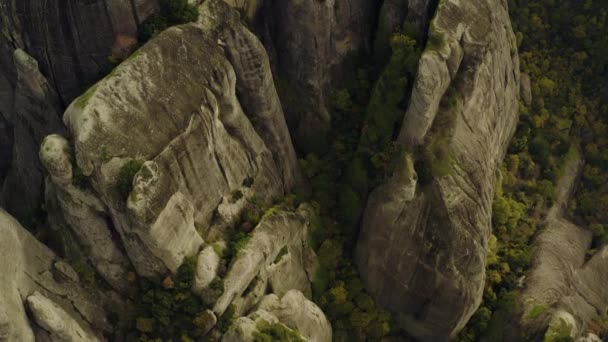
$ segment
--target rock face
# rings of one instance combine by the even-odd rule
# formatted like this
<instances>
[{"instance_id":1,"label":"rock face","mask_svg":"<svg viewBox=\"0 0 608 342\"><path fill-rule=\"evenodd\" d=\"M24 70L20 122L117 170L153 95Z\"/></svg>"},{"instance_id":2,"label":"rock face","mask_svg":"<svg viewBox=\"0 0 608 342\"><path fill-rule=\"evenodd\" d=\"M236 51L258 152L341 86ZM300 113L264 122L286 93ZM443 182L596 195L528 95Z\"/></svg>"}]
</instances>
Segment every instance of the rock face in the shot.
<instances>
[{"instance_id":1,"label":"rock face","mask_svg":"<svg viewBox=\"0 0 608 342\"><path fill-rule=\"evenodd\" d=\"M256 341L256 334L260 333L259 327L268 324L281 324L288 331L292 332L293 331L284 325L273 315L263 310L258 310L245 317L241 317L236 320L222 338L222 342L252 342Z\"/></svg>"},{"instance_id":2,"label":"rock face","mask_svg":"<svg viewBox=\"0 0 608 342\"><path fill-rule=\"evenodd\" d=\"M605 285L608 280L608 246L601 247L591 259L586 260L587 251L591 248L592 235L590 231L577 226L567 219L564 213L574 189L583 164L581 158L572 158L566 165L564 174L558 182L556 189L556 199L545 220L544 228L535 241L536 251L532 264L519 298L522 309L519 318L520 326L515 330L522 330L533 336L550 336L552 332L558 329L560 324L566 324L570 329L572 338L583 337L589 323L598 317L603 317L608 311L608 292ZM530 315L531 310L541 311L540 315Z\"/></svg>"},{"instance_id":3,"label":"rock face","mask_svg":"<svg viewBox=\"0 0 608 342\"><path fill-rule=\"evenodd\" d=\"M105 317L105 312L101 309L104 299L92 289L83 289L74 270L68 265L59 259L48 249L27 232L16 220L0 208L0 254L0 272L3 276L0 281L0 341L34 341L34 334L44 333L51 336L51 341L94 341L100 338L99 334L111 328ZM33 324L26 314L27 306L38 325Z\"/></svg>"},{"instance_id":4,"label":"rock face","mask_svg":"<svg viewBox=\"0 0 608 342\"><path fill-rule=\"evenodd\" d=\"M136 43L138 25L151 15L158 11L158 0L109 0L48 2L12 0L0 0L0 75L0 127L0 184L4 184L1 197L4 207L26 225L31 226L34 218L39 215L43 197L43 178L36 152L43 138L48 134L65 132L59 117L65 106L89 86L110 71L116 59L121 59L116 46L128 41Z\"/></svg>"},{"instance_id":5,"label":"rock face","mask_svg":"<svg viewBox=\"0 0 608 342\"><path fill-rule=\"evenodd\" d=\"M201 22L169 29L151 41L70 105L63 117L74 145L69 147L59 136L50 136L41 147L40 156L51 175L49 179L66 222L85 245L100 246L92 261L112 283L120 283L129 261L141 276L156 277L168 271L175 272L185 256L196 255L206 239L215 236L238 219L244 200L231 204L234 190L256 198L262 203L268 203L271 197L282 195L299 181L300 174L280 106L269 73L267 58L260 43L241 25L235 12L220 1L207 1L201 8ZM248 104L251 120L261 122L254 128L243 111L240 99ZM84 174L85 184L75 185L77 172ZM259 56L260 60L253 64L250 56ZM84 219L91 224L84 225L76 221ZM67 162L76 159L76 168ZM131 174L125 173L131 167Z\"/></svg>"},{"instance_id":6,"label":"rock face","mask_svg":"<svg viewBox=\"0 0 608 342\"><path fill-rule=\"evenodd\" d=\"M309 341L322 342L332 342L332 330L331 326L320 309L314 303L310 301L300 292L296 290L290 290L281 298L273 294L267 296L263 298L258 307L274 315L284 324L290 328L296 330Z\"/></svg>"},{"instance_id":7,"label":"rock face","mask_svg":"<svg viewBox=\"0 0 608 342\"><path fill-rule=\"evenodd\" d=\"M276 295L272 294L264 297L258 306L257 310L247 316L237 319L227 332L222 339L223 342L252 342L256 340L255 336L265 324L281 324L289 331L297 332L304 341L317 342L332 342L332 330L322 311L314 303L310 301L300 292L296 290L290 290L283 298L279 299Z\"/></svg>"},{"instance_id":8,"label":"rock face","mask_svg":"<svg viewBox=\"0 0 608 342\"><path fill-rule=\"evenodd\" d=\"M225 51L235 71L237 78L237 96L247 116L253 124L256 130L272 153L273 157L283 179L284 187L291 188L302 181L302 176L299 170L297 159L286 124L282 107L274 84L268 56L263 46L256 36L248 30L241 24L236 12L230 10L222 1L214 1L203 3L199 20L208 32L214 32L216 38L225 45Z\"/></svg>"},{"instance_id":9,"label":"rock face","mask_svg":"<svg viewBox=\"0 0 608 342\"><path fill-rule=\"evenodd\" d=\"M352 73L348 63L355 61L358 52L367 48L374 13L373 2L364 0L336 0L320 1L288 0L272 2L263 12L263 21L269 34L265 42L269 51L274 51L279 74L286 86L297 94L300 104L298 109L292 107L287 114L288 123L296 132L296 139L305 139L311 135L311 131L327 130L331 119L325 105L330 93L329 86Z\"/></svg>"},{"instance_id":10,"label":"rock face","mask_svg":"<svg viewBox=\"0 0 608 342\"><path fill-rule=\"evenodd\" d=\"M494 192L496 170L503 157L517 120L519 85L519 68L515 38L512 31L505 2L496 0L478 1L440 1L435 17L430 26L429 41L420 61L417 78L398 141L409 146L421 145L427 149L443 148L443 155L437 157L449 164L444 169L434 168L428 185L418 182L410 163L404 163L405 167L371 194L366 210L356 252L356 260L368 289L382 306L395 313L400 325L416 338L426 341L448 340L463 327L480 303L484 285L486 248L490 233L491 205Z\"/></svg>"},{"instance_id":11,"label":"rock face","mask_svg":"<svg viewBox=\"0 0 608 342\"><path fill-rule=\"evenodd\" d=\"M63 133L64 129L61 120L61 106L58 98L53 88L39 70L37 62L20 48L14 51L13 59L17 74L17 79L14 94L12 112L9 112L13 138L12 142L11 165L2 190L2 202L5 208L15 215L20 221L30 225L33 218L43 202L44 192L44 181L43 172L36 152L44 137L52 133Z\"/></svg>"},{"instance_id":12,"label":"rock face","mask_svg":"<svg viewBox=\"0 0 608 342\"><path fill-rule=\"evenodd\" d=\"M136 1L118 0L106 0L50 2L11 0L1 0L0 5L3 11L2 29L10 40L31 54L39 62L43 72L55 87L64 103L68 103L91 84L96 81L111 68L112 47L119 36L137 37L137 26L158 10L158 0L140 0Z\"/></svg>"},{"instance_id":13,"label":"rock face","mask_svg":"<svg viewBox=\"0 0 608 342\"><path fill-rule=\"evenodd\" d=\"M316 267L316 255L307 242L309 227L310 207L301 207L296 213L284 211L277 211L267 215L254 230L250 239L245 247L237 256L224 279L224 291L215 304L213 310L219 317L231 303L237 305L237 312L248 312L268 291L282 296L290 290L294 289L310 295L311 291L310 286Z\"/></svg>"}]
</instances>

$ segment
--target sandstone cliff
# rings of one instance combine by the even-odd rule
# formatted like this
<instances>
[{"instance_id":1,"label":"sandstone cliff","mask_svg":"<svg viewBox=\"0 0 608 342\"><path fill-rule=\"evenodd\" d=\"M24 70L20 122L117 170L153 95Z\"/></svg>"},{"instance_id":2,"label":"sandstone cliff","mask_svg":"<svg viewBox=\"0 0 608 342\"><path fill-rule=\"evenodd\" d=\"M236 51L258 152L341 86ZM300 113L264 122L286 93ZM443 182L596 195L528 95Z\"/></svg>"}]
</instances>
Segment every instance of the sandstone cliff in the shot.
<instances>
[{"instance_id":1,"label":"sandstone cliff","mask_svg":"<svg viewBox=\"0 0 608 342\"><path fill-rule=\"evenodd\" d=\"M491 208L497 167L502 159L517 122L519 83L519 68L515 39L511 26L505 1L488 0L484 1L441 1L431 23L427 45L420 61L417 77L398 140L413 152L418 145L417 162L404 163L406 169L399 171L370 195L356 252L356 259L368 289L380 304L394 313L402 327L420 340L446 340L453 337L466 323L480 303L484 284L486 248L491 228Z\"/></svg>"}]
</instances>

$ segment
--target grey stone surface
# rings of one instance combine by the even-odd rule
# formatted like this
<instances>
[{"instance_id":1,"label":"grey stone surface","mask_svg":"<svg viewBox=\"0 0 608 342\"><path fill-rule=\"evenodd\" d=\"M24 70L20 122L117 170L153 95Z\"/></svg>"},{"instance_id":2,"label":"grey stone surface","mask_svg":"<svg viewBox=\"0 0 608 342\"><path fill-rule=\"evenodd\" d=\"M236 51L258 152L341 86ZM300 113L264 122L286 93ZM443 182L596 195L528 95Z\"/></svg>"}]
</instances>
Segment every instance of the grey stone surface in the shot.
<instances>
[{"instance_id":1,"label":"grey stone surface","mask_svg":"<svg viewBox=\"0 0 608 342\"><path fill-rule=\"evenodd\" d=\"M61 120L61 106L53 87L40 72L36 60L20 49L16 49L13 56L17 79L15 85L12 111L10 119L13 140L10 167L2 188L2 200L3 206L25 224L31 225L35 216L40 209L44 199L44 182L43 171L38 158L37 150L44 137L52 133L62 133L64 129Z\"/></svg>"},{"instance_id":2,"label":"grey stone surface","mask_svg":"<svg viewBox=\"0 0 608 342\"><path fill-rule=\"evenodd\" d=\"M296 290L290 290L281 298L274 294L264 297L258 306L258 309L264 310L276 316L280 322L292 329L297 331L310 342L332 342L332 328L323 311L314 303L309 300L300 292Z\"/></svg>"},{"instance_id":3,"label":"grey stone surface","mask_svg":"<svg viewBox=\"0 0 608 342\"><path fill-rule=\"evenodd\" d=\"M264 284L261 294L255 296L256 300L243 300L239 309L242 312L246 312L257 303L266 292L266 281L270 280L270 292L277 292L281 295L292 288L305 293L310 293L310 285L313 275L306 272L313 268L316 258L305 258L307 254L314 253L308 244L307 239L309 226L310 208L304 206L293 212L278 210L266 216L254 230L250 239L245 246L239 253L224 278L224 291L214 305L213 310L218 316L222 314L230 304L248 295L246 291L253 282ZM284 247L288 250L285 260L289 258L297 259L293 263L289 262L288 273L281 267L276 267L284 258L277 259ZM277 276L275 272L283 272Z\"/></svg>"},{"instance_id":4,"label":"grey stone surface","mask_svg":"<svg viewBox=\"0 0 608 342\"><path fill-rule=\"evenodd\" d=\"M262 206L275 196L282 195L300 180L300 171L271 78L270 71L262 46L236 19L236 12L220 1L207 1L201 7L201 22L172 28L156 37L70 105L63 118L74 146L62 148L67 155L60 158L41 150L65 216L80 216L99 223L95 237L116 230L121 241L112 240L119 250L124 250L138 273L143 276L159 276L168 271L175 272L185 256L197 255L206 237L215 237L244 211L245 200L232 204L230 199L234 191L240 191L248 197L256 197ZM134 160L145 162L132 181L133 189L126 199L117 193L117 187L123 166ZM66 162L72 154L91 186L83 189L73 186ZM247 103L251 121L257 118L260 125L253 126L243 111L240 100ZM83 233L77 222L65 219L74 231ZM253 58L259 58L262 65L254 63ZM111 265L122 265L116 258ZM121 276L120 269L116 268L115 276Z\"/></svg>"},{"instance_id":5,"label":"grey stone surface","mask_svg":"<svg viewBox=\"0 0 608 342\"><path fill-rule=\"evenodd\" d=\"M555 201L546 218L542 230L534 242L536 249L532 264L526 278L525 286L518 297L522 308L519 314L519 329L533 335L542 333L549 328L545 336L553 331L560 320L564 320L571 328L572 338L580 337L584 341L585 332L591 321L605 316L608 311L608 291L605 285L608 280L608 247L602 246L589 260L587 253L591 247L592 235L590 231L574 224L566 216L565 212L576 185L583 163L579 157L568 160L564 173L557 184ZM530 315L531 310L538 310L539 307L545 308L543 312L534 319Z\"/></svg>"},{"instance_id":6,"label":"grey stone surface","mask_svg":"<svg viewBox=\"0 0 608 342\"><path fill-rule=\"evenodd\" d=\"M486 0L482 1L440 1L429 32L438 38L427 46L421 58L416 81L398 141L406 145L446 144L449 172L434 174L429 185L418 184L412 194L410 177L392 177L371 194L365 214L356 252L356 260L367 288L381 306L393 312L401 326L412 336L425 341L445 340L454 337L463 327L481 302L485 277L485 261L487 244L490 233L491 207L497 171L517 122L519 87L519 65L515 42L505 1ZM439 106L449 87L453 88L452 107ZM444 122L452 115L448 127L433 127L437 116ZM443 141L432 141L443 134Z\"/></svg>"},{"instance_id":7,"label":"grey stone surface","mask_svg":"<svg viewBox=\"0 0 608 342\"><path fill-rule=\"evenodd\" d=\"M264 9L266 11L264 19L269 35L265 42L268 50L275 52L275 61L283 81L290 86L297 95L300 108L289 108L286 113L291 128L295 130L298 138L303 139L311 134L310 130L325 130L329 127L330 117L325 105L330 95L329 86L337 83L342 79L352 76L353 61L360 50L367 49L373 14L373 2L365 0L328 0L324 1L287 0L276 1Z\"/></svg>"},{"instance_id":8,"label":"grey stone surface","mask_svg":"<svg viewBox=\"0 0 608 342\"><path fill-rule=\"evenodd\" d=\"M283 111L274 83L268 56L262 44L254 34L244 27L237 15L236 11L230 11L223 1L209 1L202 4L200 21L208 32L215 32L218 40L225 45L225 52L234 69L237 78L236 85L237 95L245 113L258 133L272 153L276 164L280 171L285 188L289 189L302 182L302 177L286 123Z\"/></svg>"},{"instance_id":9,"label":"grey stone surface","mask_svg":"<svg viewBox=\"0 0 608 342\"><path fill-rule=\"evenodd\" d=\"M57 263L58 259L48 248L39 242L22 227L18 222L2 209L0 209L0 272L0 334L5 341L34 341L34 331L25 310L24 300L35 294L35 299L45 298L35 302L34 307L28 302L33 310L38 323L42 322L64 324L70 328L88 332L95 331L99 333L110 329L102 306L105 301L101 294L92 289L84 289L77 280L73 279L74 270L65 271L70 268L65 264ZM54 316L60 312L62 317ZM55 341L63 339L51 339Z\"/></svg>"},{"instance_id":10,"label":"grey stone surface","mask_svg":"<svg viewBox=\"0 0 608 342\"><path fill-rule=\"evenodd\" d=\"M37 324L50 334L50 340L54 342L83 342L87 341L96 342L102 341L92 333L84 328L57 304L43 295L36 291L27 298L27 304Z\"/></svg>"},{"instance_id":11,"label":"grey stone surface","mask_svg":"<svg viewBox=\"0 0 608 342\"><path fill-rule=\"evenodd\" d=\"M223 342L254 342L256 332L259 332L258 327L262 324L282 324L276 316L264 310L258 310L245 317L238 318L231 326L221 340ZM292 330L286 327L286 330ZM305 338L304 341L308 341Z\"/></svg>"},{"instance_id":12,"label":"grey stone surface","mask_svg":"<svg viewBox=\"0 0 608 342\"><path fill-rule=\"evenodd\" d=\"M120 34L137 38L137 25L153 14L158 10L158 0L109 0L48 2L32 0L1 0L0 5L3 10L3 19L0 23L0 27L15 48L19 47L31 54L40 64L43 73L55 87L64 103L68 103L111 69L110 57L112 53L112 47Z\"/></svg>"}]
</instances>

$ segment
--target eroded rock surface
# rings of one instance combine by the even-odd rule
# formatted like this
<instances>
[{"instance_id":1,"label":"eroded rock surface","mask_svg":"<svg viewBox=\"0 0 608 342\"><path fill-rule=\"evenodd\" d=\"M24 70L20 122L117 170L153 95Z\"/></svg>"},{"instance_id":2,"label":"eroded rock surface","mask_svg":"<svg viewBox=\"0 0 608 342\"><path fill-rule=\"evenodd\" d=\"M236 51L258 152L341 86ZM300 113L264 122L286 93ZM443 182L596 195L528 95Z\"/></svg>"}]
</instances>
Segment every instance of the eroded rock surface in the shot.
<instances>
[{"instance_id":1,"label":"eroded rock surface","mask_svg":"<svg viewBox=\"0 0 608 342\"><path fill-rule=\"evenodd\" d=\"M9 118L12 141L6 143L12 145L10 167L2 188L2 200L3 206L25 224L32 225L34 217L38 214L44 200L44 180L43 171L37 153L38 147L47 134L65 132L61 120L61 105L53 87L40 72L36 60L20 49L16 49L13 56L17 79L13 95L14 96ZM5 136L2 140L9 137Z\"/></svg>"},{"instance_id":2,"label":"eroded rock surface","mask_svg":"<svg viewBox=\"0 0 608 342\"><path fill-rule=\"evenodd\" d=\"M321 309L315 304L307 299L302 293L296 290L290 290L281 298L273 294L267 296L263 298L258 307L259 309L264 310L276 316L280 322L297 331L309 341L322 342L332 342L332 328Z\"/></svg>"},{"instance_id":3,"label":"eroded rock surface","mask_svg":"<svg viewBox=\"0 0 608 342\"><path fill-rule=\"evenodd\" d=\"M408 146L422 145L426 148L435 148L441 143L445 153L437 158L448 163L447 167L434 171L428 184L416 183L415 173L402 170L371 194L364 216L363 225L356 252L356 259L367 287L379 304L395 314L401 326L418 339L432 341L451 339L465 324L481 302L484 284L486 247L490 233L491 205L494 192L496 170L503 157L517 121L519 86L519 66L515 40L505 2L496 0L478 1L441 1L430 27L428 44L421 58L417 77L398 141Z\"/></svg>"},{"instance_id":4,"label":"eroded rock surface","mask_svg":"<svg viewBox=\"0 0 608 342\"><path fill-rule=\"evenodd\" d=\"M0 280L0 339L4 341L34 341L33 325L25 310L25 299L38 324L54 337L51 341L76 341L80 339L73 338L75 333L84 334L80 340L96 340L103 331L107 331L111 328L105 317L105 313L101 307L104 301L100 294L89 288L83 289L74 270L56 257L54 253L28 233L17 221L4 211L0 209L0 272L2 276Z\"/></svg>"},{"instance_id":5,"label":"eroded rock surface","mask_svg":"<svg viewBox=\"0 0 608 342\"><path fill-rule=\"evenodd\" d=\"M221 315L231 303L238 304L238 312L246 312L259 302L268 291L281 296L293 289L310 294L310 287L316 266L316 257L314 252L308 244L309 220L311 209L303 205L297 212L292 212L280 210L272 212L263 219L253 232L251 237L244 249L240 251L224 279L224 291L215 304L213 310L216 314ZM258 287L262 288L260 292L254 290Z\"/></svg>"},{"instance_id":6,"label":"eroded rock surface","mask_svg":"<svg viewBox=\"0 0 608 342\"><path fill-rule=\"evenodd\" d=\"M331 95L328 87L342 79L352 76L352 71L358 52L367 48L369 44L370 32L374 14L373 2L365 0L333 0L321 1L287 0L273 2L264 9L264 22L269 33L265 43L269 51L275 52L276 63L284 86L297 94L299 104L299 108L291 107L286 114L291 127L297 132L296 137L302 141L314 136L318 138L329 128L330 116L325 105Z\"/></svg>"},{"instance_id":7,"label":"eroded rock surface","mask_svg":"<svg viewBox=\"0 0 608 342\"><path fill-rule=\"evenodd\" d=\"M573 338L580 337L583 341L588 326L591 321L608 314L608 292L605 285L608 280L608 247L601 248L587 261L587 252L591 248L592 234L589 230L579 227L570 221L565 215L566 208L575 188L576 182L583 165L582 160L577 157L569 160L565 166L563 175L556 186L556 196L554 204L547 214L543 229L535 241L536 251L530 270L526 276L525 285L519 297L522 309L519 313L520 328L533 336L555 333L562 322L570 327L570 333ZM530 314L533 310L539 314Z\"/></svg>"},{"instance_id":8,"label":"eroded rock surface","mask_svg":"<svg viewBox=\"0 0 608 342\"><path fill-rule=\"evenodd\" d=\"M300 173L271 77L266 55L259 41L242 26L235 11L220 1L206 1L201 7L200 23L170 28L151 41L71 104L63 116L74 146L69 146L59 137L49 137L39 152L51 176L50 181L68 224L85 245L105 246L92 261L99 268L104 265L106 277L118 283L129 264L123 261L123 252L139 274L146 277L158 277L168 271L175 272L185 256L197 255L206 238L214 240L238 220L247 198L256 197L261 206L273 197L282 195L299 181ZM249 119L260 122L254 127L243 111L241 101L248 103ZM75 185L75 171L82 172L86 184ZM245 199L232 201L234 191L245 194ZM79 225L75 218L86 219L90 226ZM76 160L76 169L66 162L72 158ZM131 174L125 174L126 168L131 168Z\"/></svg>"},{"instance_id":9,"label":"eroded rock surface","mask_svg":"<svg viewBox=\"0 0 608 342\"><path fill-rule=\"evenodd\" d=\"M33 0L1 0L0 4L3 14L0 27L5 35L15 48L21 48L30 53L39 62L43 72L54 86L64 103L68 103L89 86L111 69L112 46L121 35L137 38L138 25L159 9L158 0L141 0L135 1L117 0L70 1L58 2L44 2Z\"/></svg>"}]
</instances>

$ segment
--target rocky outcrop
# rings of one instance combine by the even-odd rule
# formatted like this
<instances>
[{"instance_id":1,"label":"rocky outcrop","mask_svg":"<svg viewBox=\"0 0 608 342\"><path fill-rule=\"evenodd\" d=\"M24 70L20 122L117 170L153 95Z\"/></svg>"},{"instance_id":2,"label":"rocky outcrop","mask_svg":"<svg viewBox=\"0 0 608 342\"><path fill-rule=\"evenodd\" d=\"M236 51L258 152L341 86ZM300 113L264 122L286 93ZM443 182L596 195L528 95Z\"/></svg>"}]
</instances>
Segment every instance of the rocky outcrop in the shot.
<instances>
[{"instance_id":1,"label":"rocky outcrop","mask_svg":"<svg viewBox=\"0 0 608 342\"><path fill-rule=\"evenodd\" d=\"M50 334L51 341L101 341L92 333L87 331L83 327L58 305L38 292L33 292L35 293L27 298L27 304L37 324Z\"/></svg>"},{"instance_id":2,"label":"rocky outcrop","mask_svg":"<svg viewBox=\"0 0 608 342\"><path fill-rule=\"evenodd\" d=\"M80 284L77 273L68 265L56 257L54 253L28 233L16 220L0 208L0 254L0 272L2 276L0 280L0 341L34 341L34 335L44 334L49 335L52 341L90 341L99 339L102 332L110 331L111 327L107 321L101 305L109 301L91 288L84 289ZM32 316L26 314L27 307Z\"/></svg>"},{"instance_id":3,"label":"rocky outcrop","mask_svg":"<svg viewBox=\"0 0 608 342\"><path fill-rule=\"evenodd\" d=\"M356 252L356 260L368 289L380 305L394 313L401 326L412 336L425 341L446 340L454 336L466 323L481 302L485 277L485 261L487 244L490 234L491 207L497 170L517 122L519 83L519 67L515 40L504 1L485 0L481 1L441 1L430 27L428 43L420 61L417 77L398 141L407 146L423 145L419 148L427 151L416 156L415 171L408 162L392 177L371 194L366 210Z\"/></svg>"},{"instance_id":4,"label":"rocky outcrop","mask_svg":"<svg viewBox=\"0 0 608 342\"><path fill-rule=\"evenodd\" d=\"M107 282L117 289L123 289L126 285L126 272L129 267L128 259L120 247L114 240L115 233L110 223L111 219L108 214L105 206L91 190L84 187L75 180L77 171L72 165L73 153L67 140L59 135L50 135L42 143L40 153L40 159L50 174L45 183L47 206L50 212L49 219L52 228L65 236L66 232L71 230L76 241L69 240L63 243L67 245L76 244L87 253L80 253L79 257L89 261L104 278ZM75 246L66 246L63 248L80 249ZM73 257L72 253L67 252L66 255Z\"/></svg>"},{"instance_id":5,"label":"rocky outcrop","mask_svg":"<svg viewBox=\"0 0 608 342\"><path fill-rule=\"evenodd\" d=\"M290 290L294 289L307 294L311 293L310 284L317 265L315 253L308 244L308 237L310 221L311 209L305 206L294 212L278 210L271 210L254 230L250 239L237 256L227 274L223 279L224 287L223 293L215 303L213 310L217 315L221 315L230 304L236 304L238 313L248 312L268 292L282 296Z\"/></svg>"},{"instance_id":6,"label":"rocky outcrop","mask_svg":"<svg viewBox=\"0 0 608 342\"><path fill-rule=\"evenodd\" d=\"M520 326L516 329L524 331L531 336L544 336L548 338L563 325L567 325L573 338L584 336L590 322L608 314L608 292L605 285L608 280L608 247L602 247L587 261L587 253L591 247L592 235L590 231L577 226L565 218L565 211L575 188L576 182L584 164L578 156L569 160L564 168L564 173L556 187L556 196L554 204L548 213L541 232L535 241L536 251L530 270L525 279L525 285L519 296L520 305L519 320Z\"/></svg>"},{"instance_id":7,"label":"rocky outcrop","mask_svg":"<svg viewBox=\"0 0 608 342\"><path fill-rule=\"evenodd\" d=\"M297 159L285 120L283 110L274 83L268 56L263 46L256 36L242 25L236 12L231 10L221 1L212 1L203 3L199 20L208 32L216 33L214 37L223 45L237 77L237 95L246 115L250 120L268 148L272 151L274 160L281 173L285 188L291 188L302 181Z\"/></svg>"},{"instance_id":8,"label":"rocky outcrop","mask_svg":"<svg viewBox=\"0 0 608 342\"><path fill-rule=\"evenodd\" d=\"M158 0L127 1L123 0L66 1L59 3L13 0L0 0L0 91L0 161L0 184L3 184L2 199L4 207L30 228L41 215L41 205L44 192L42 172L37 157L38 147L45 136L51 133L63 133L60 117L65 105L108 72L124 55L124 45L120 54L116 55L116 46L128 41L131 48L136 44L138 25L151 15L158 11Z\"/></svg>"},{"instance_id":9,"label":"rocky outcrop","mask_svg":"<svg viewBox=\"0 0 608 342\"><path fill-rule=\"evenodd\" d=\"M274 324L282 325L285 330L294 333L298 334L284 325L273 315L263 310L258 310L245 317L241 317L236 320L222 338L221 342L252 342L256 341L256 335L261 334L261 328Z\"/></svg>"},{"instance_id":10,"label":"rocky outcrop","mask_svg":"<svg viewBox=\"0 0 608 342\"><path fill-rule=\"evenodd\" d=\"M318 306L307 299L302 293L296 290L290 290L281 298L273 294L267 296L263 298L258 307L259 309L264 310L276 316L280 322L284 324L288 327L297 331L309 341L324 342L332 342L332 329L324 314Z\"/></svg>"},{"instance_id":11,"label":"rocky outcrop","mask_svg":"<svg viewBox=\"0 0 608 342\"><path fill-rule=\"evenodd\" d=\"M312 302L307 299L302 293L296 290L290 290L283 298L279 299L276 295L272 294L264 297L255 311L247 316L237 319L227 332L222 338L222 342L245 342L257 340L256 335L263 331L263 327L268 327L272 324L282 325L285 331L289 331L300 336L301 340L313 342L332 342L332 330L322 311Z\"/></svg>"},{"instance_id":12,"label":"rocky outcrop","mask_svg":"<svg viewBox=\"0 0 608 342\"><path fill-rule=\"evenodd\" d=\"M44 199L43 172L37 153L38 148L44 137L52 133L62 133L64 129L61 120L61 106L58 98L53 88L39 71L37 61L20 49L16 49L13 58L17 79L13 95L12 111L8 113L12 131L12 151L11 155L10 168L2 189L2 205L22 222L32 226L34 217L40 209Z\"/></svg>"},{"instance_id":13,"label":"rocky outcrop","mask_svg":"<svg viewBox=\"0 0 608 342\"><path fill-rule=\"evenodd\" d=\"M130 261L139 275L157 278L168 271L175 272L185 256L197 255L205 239L215 240L239 219L248 198L255 197L261 205L283 194L299 181L300 173L271 78L267 58L260 43L241 24L236 13L220 1L206 1L201 7L201 22L169 29L151 41L71 104L63 116L74 146L57 136L47 138L39 153L50 174L49 183L63 213L63 219L83 244L92 248L91 260L110 283L120 284ZM260 125L252 126L240 102L247 102L250 121L258 121ZM233 200L234 191L244 194L244 198Z\"/></svg>"}]
</instances>

